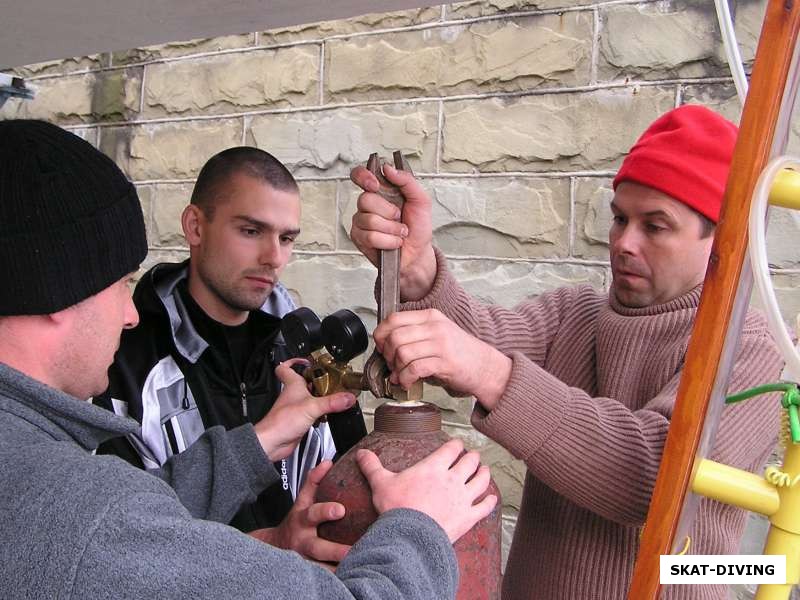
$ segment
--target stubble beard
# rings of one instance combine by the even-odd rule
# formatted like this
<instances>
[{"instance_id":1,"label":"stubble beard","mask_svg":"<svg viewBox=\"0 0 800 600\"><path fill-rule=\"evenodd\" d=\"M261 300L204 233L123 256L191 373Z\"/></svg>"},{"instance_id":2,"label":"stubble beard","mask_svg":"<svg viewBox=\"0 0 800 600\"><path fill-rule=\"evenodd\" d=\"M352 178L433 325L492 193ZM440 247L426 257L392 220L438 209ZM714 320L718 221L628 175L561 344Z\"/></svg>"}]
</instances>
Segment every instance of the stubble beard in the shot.
<instances>
[{"instance_id":1,"label":"stubble beard","mask_svg":"<svg viewBox=\"0 0 800 600\"><path fill-rule=\"evenodd\" d=\"M649 306L651 302L646 297L646 292L636 290L620 285L616 279L612 279L612 283L611 288L617 301L624 306L628 308L643 308Z\"/></svg>"},{"instance_id":2,"label":"stubble beard","mask_svg":"<svg viewBox=\"0 0 800 600\"><path fill-rule=\"evenodd\" d=\"M262 292L258 292L254 291L250 292L236 286L236 284L201 270L199 274L206 287L224 304L229 308L235 311L250 311L260 309L272 292L274 286L270 286Z\"/></svg>"}]
</instances>

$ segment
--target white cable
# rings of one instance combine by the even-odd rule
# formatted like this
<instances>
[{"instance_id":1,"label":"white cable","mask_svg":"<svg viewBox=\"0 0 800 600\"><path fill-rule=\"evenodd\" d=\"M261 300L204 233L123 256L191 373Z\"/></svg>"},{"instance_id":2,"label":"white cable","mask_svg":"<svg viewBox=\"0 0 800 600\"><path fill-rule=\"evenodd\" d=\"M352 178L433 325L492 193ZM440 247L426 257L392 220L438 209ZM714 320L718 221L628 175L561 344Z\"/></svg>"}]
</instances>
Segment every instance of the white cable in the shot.
<instances>
[{"instance_id":1,"label":"white cable","mask_svg":"<svg viewBox=\"0 0 800 600\"><path fill-rule=\"evenodd\" d=\"M788 167L800 167L800 159L787 156L779 156L770 161L760 176L755 188L749 218L749 251L755 283L763 303L769 327L786 363L787 371L793 375L793 379L800 377L800 357L789 336L781 315L770 279L765 237L767 204L774 179L781 170Z\"/></svg>"},{"instance_id":2,"label":"white cable","mask_svg":"<svg viewBox=\"0 0 800 600\"><path fill-rule=\"evenodd\" d=\"M740 102L743 106L748 90L748 83L744 69L735 34L734 27L729 8L728 0L715 0L715 5L724 47L727 60L734 82Z\"/></svg>"}]
</instances>

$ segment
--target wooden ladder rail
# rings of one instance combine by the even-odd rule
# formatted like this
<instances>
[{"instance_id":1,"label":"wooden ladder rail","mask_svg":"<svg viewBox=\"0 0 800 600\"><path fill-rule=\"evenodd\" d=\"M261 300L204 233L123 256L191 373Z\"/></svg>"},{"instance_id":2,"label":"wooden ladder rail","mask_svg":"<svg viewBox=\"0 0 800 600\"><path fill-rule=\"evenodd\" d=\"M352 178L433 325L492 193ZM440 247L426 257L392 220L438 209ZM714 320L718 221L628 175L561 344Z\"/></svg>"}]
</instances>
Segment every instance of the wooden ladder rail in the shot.
<instances>
[{"instance_id":1,"label":"wooden ladder rail","mask_svg":"<svg viewBox=\"0 0 800 600\"><path fill-rule=\"evenodd\" d=\"M628 600L655 600L660 592L660 555L672 554L676 545L683 545L698 499L690 490L694 466L710 451L723 405L723 401L747 302L736 303L737 294L748 297L752 286L752 275L747 257L747 225L753 191L759 176L774 151L775 129L785 103L785 88L794 60L800 17L800 0L769 0L754 63L749 91L745 104L724 198L722 213L715 236L694 329L690 341L669 430L628 594Z\"/></svg>"}]
</instances>

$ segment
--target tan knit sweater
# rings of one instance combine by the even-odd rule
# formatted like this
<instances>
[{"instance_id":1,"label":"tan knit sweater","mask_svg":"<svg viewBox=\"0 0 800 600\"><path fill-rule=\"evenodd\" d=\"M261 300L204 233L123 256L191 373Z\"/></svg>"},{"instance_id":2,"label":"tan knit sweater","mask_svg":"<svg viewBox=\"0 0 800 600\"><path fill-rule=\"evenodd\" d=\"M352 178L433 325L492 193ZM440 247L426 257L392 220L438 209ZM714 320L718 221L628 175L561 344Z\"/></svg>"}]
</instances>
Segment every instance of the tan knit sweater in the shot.
<instances>
[{"instance_id":1,"label":"tan knit sweater","mask_svg":"<svg viewBox=\"0 0 800 600\"><path fill-rule=\"evenodd\" d=\"M612 600L625 598L662 453L683 362L701 290L697 288L665 304L636 309L620 306L613 297L585 286L558 289L509 310L475 301L456 283L437 250L438 274L427 298L402 305L404 309L437 308L469 332L513 358L512 374L502 399L490 414L476 406L472 424L526 463L527 472L522 503L503 583L503 599L579 600ZM779 420L779 399L772 395L724 408L711 459L758 473L774 446ZM776 380L783 365L761 315L751 311L746 319L728 393ZM691 533L691 554L736 554L745 519L745 512L704 498ZM672 599L723 599L728 592L723 586L669 586L660 597Z\"/></svg>"}]
</instances>

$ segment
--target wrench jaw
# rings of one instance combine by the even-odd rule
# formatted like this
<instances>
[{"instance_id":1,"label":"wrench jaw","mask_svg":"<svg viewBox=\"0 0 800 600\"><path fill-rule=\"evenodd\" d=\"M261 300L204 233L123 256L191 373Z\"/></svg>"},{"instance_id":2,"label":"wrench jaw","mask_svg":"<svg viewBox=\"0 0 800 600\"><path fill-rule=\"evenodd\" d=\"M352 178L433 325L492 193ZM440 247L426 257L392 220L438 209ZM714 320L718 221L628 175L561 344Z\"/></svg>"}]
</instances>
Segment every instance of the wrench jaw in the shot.
<instances>
[{"instance_id":1,"label":"wrench jaw","mask_svg":"<svg viewBox=\"0 0 800 600\"><path fill-rule=\"evenodd\" d=\"M401 402L418 402L422 400L423 394L423 384L421 380L414 383L406 390L399 385L390 382L391 372L383 357L376 349L365 363L362 380L362 389L367 389L377 398L385 398Z\"/></svg>"},{"instance_id":2,"label":"wrench jaw","mask_svg":"<svg viewBox=\"0 0 800 600\"><path fill-rule=\"evenodd\" d=\"M376 398L388 398L388 392L387 385L390 372L384 358L376 349L365 363L363 374L363 383L362 387L369 390Z\"/></svg>"}]
</instances>

